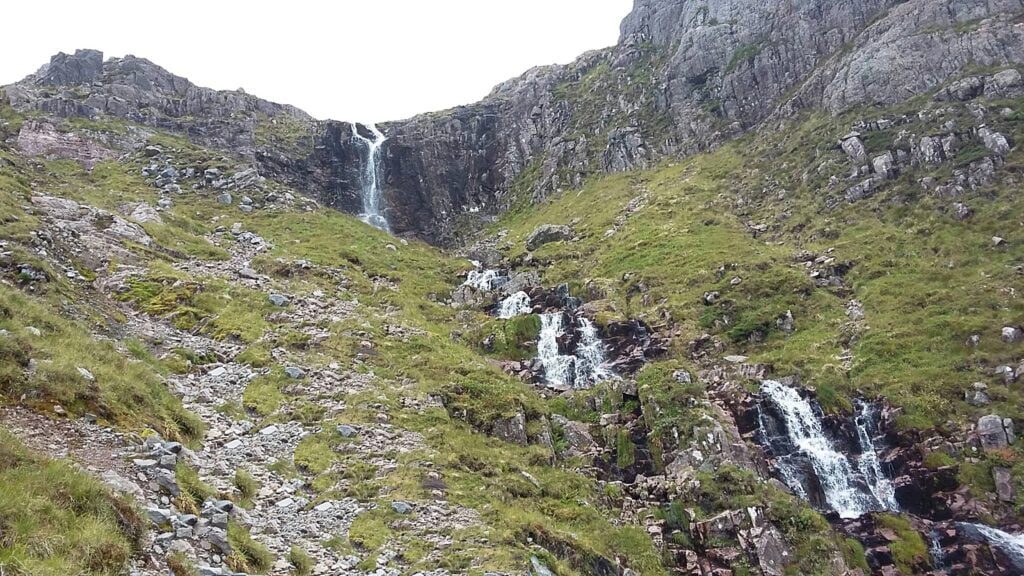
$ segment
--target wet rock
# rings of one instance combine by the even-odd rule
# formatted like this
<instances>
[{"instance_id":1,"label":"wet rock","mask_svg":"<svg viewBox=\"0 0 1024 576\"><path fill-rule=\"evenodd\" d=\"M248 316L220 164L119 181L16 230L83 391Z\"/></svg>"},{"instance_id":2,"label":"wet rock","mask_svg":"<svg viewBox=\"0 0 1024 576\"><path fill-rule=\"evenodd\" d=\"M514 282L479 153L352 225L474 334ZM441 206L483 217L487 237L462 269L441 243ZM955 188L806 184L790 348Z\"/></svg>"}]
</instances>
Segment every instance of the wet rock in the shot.
<instances>
[{"instance_id":1,"label":"wet rock","mask_svg":"<svg viewBox=\"0 0 1024 576\"><path fill-rule=\"evenodd\" d=\"M527 236L526 245L527 250L532 251L546 244L559 241L571 240L573 236L572 230L567 226L546 224L538 227Z\"/></svg>"}]
</instances>

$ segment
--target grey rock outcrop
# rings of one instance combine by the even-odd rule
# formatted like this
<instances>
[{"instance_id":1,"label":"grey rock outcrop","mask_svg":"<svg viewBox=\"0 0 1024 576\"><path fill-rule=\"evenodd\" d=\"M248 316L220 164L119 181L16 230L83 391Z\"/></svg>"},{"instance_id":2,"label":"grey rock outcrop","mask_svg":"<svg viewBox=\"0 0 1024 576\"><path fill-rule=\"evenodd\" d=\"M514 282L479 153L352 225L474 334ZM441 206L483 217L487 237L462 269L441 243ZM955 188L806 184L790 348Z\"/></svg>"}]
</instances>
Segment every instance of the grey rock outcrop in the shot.
<instances>
[{"instance_id":1,"label":"grey rock outcrop","mask_svg":"<svg viewBox=\"0 0 1024 576\"><path fill-rule=\"evenodd\" d=\"M526 249L532 251L548 243L569 240L573 238L573 232L568 226L546 224L538 227L529 234L526 241Z\"/></svg>"},{"instance_id":2,"label":"grey rock outcrop","mask_svg":"<svg viewBox=\"0 0 1024 576\"><path fill-rule=\"evenodd\" d=\"M977 432L982 448L987 451L1003 449L1007 447L1015 442L1014 425L1012 420L994 414L985 416L979 419L977 426Z\"/></svg>"}]
</instances>

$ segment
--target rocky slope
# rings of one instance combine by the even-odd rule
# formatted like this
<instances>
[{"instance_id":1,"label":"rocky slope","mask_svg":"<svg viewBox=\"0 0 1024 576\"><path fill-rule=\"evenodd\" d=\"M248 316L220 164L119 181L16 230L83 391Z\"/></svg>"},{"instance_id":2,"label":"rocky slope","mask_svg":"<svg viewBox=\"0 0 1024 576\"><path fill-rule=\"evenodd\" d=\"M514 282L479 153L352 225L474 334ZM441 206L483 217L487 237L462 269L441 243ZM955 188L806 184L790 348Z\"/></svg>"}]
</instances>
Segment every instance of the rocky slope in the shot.
<instances>
[{"instance_id":1,"label":"rocky slope","mask_svg":"<svg viewBox=\"0 0 1024 576\"><path fill-rule=\"evenodd\" d=\"M1024 570L1019 496L1024 488L1021 381L1024 376L1020 176L1024 163L1024 82L1020 73L1019 4L927 1L847 3L676 2L638 1L616 46L506 82L479 104L387 124L382 173L391 228L444 245L487 223L457 259L412 238L391 237L337 211L358 212L366 166L366 126L326 121L238 92L209 92L133 56L106 61L90 50L62 56L0 97L0 415L0 475L18 491L0 491L0 568L7 573L192 574L750 574L1014 574Z\"/></svg>"}]
</instances>

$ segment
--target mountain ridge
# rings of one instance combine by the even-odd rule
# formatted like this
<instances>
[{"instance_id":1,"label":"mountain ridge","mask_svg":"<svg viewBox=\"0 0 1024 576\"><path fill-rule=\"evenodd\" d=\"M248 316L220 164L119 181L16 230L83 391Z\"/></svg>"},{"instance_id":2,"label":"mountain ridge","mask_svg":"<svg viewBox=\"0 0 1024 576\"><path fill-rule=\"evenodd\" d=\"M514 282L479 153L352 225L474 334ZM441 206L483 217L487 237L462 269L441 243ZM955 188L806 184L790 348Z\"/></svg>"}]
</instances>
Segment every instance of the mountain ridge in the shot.
<instances>
[{"instance_id":1,"label":"mountain ridge","mask_svg":"<svg viewBox=\"0 0 1024 576\"><path fill-rule=\"evenodd\" d=\"M813 3L796 8L753 0L718 1L707 4L641 0L623 21L619 45L586 53L570 64L535 68L497 85L483 101L381 124L390 139L385 146L384 196L397 233L414 235L445 246L463 242L473 230L521 202L540 201L556 189L578 187L590 175L648 167L660 159L689 155L805 109L824 109L833 114L862 105L892 105L908 97L936 89L971 66L998 66L1020 61L1024 55L1024 33L1014 19L1023 12L1019 2L1008 0L982 4L961 0L938 11L935 0L888 1L860 0L838 6ZM218 92L196 87L144 60L131 58L120 64L122 86L140 74L171 90L170 99L150 98L145 83L123 103L117 96L90 104L59 96L36 101L23 82L6 88L15 109L48 108L60 114L87 116L97 111L184 131L205 144L240 151L263 173L293 183L325 203L351 213L359 213L356 176L335 169L356 156L343 122L315 120L300 110L231 91ZM160 119L137 111L130 102L160 108ZM579 82L589 82L586 95L563 88ZM50 65L59 69L78 60L65 55ZM64 81L80 80L71 69L56 76Z\"/></svg>"}]
</instances>

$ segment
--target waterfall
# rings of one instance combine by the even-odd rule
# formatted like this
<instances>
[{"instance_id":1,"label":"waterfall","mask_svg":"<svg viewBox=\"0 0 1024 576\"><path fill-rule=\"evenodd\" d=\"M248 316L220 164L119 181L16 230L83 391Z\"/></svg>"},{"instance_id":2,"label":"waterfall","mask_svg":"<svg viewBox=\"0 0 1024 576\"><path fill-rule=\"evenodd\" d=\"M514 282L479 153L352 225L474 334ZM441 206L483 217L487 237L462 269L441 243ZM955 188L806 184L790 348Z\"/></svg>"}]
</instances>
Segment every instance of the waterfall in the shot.
<instances>
[{"instance_id":1,"label":"waterfall","mask_svg":"<svg viewBox=\"0 0 1024 576\"><path fill-rule=\"evenodd\" d=\"M386 232L390 232L390 228L381 206L382 200L381 182L383 176L381 147L387 138L372 124L366 125L373 135L372 140L361 135L358 130L357 125L353 123L352 127L353 139L363 143L366 149L366 156L363 163L361 178L361 195L363 210L359 217L363 222Z\"/></svg>"},{"instance_id":2,"label":"waterfall","mask_svg":"<svg viewBox=\"0 0 1024 576\"><path fill-rule=\"evenodd\" d=\"M575 367L577 387L579 387L584 383L591 384L609 379L613 375L604 365L606 360L603 342L599 338L596 327L589 319L581 316L578 318L580 325L578 332L580 338L575 355L577 360Z\"/></svg>"},{"instance_id":3,"label":"waterfall","mask_svg":"<svg viewBox=\"0 0 1024 576\"><path fill-rule=\"evenodd\" d=\"M895 489L892 483L883 472L873 440L876 430L876 408L870 403L858 401L857 406L859 413L856 419L856 425L859 440L862 451L858 461L858 467L874 497L886 511L899 511L899 506L895 498Z\"/></svg>"},{"instance_id":4,"label":"waterfall","mask_svg":"<svg viewBox=\"0 0 1024 576\"><path fill-rule=\"evenodd\" d=\"M606 366L604 346L593 323L581 315L569 317L577 324L578 343L572 355L560 354L558 340L565 335L566 329L563 325L565 313L561 312L541 314L542 326L538 341L538 357L544 368L546 384L552 388L562 390L573 388L587 388L599 382L614 378L615 374Z\"/></svg>"},{"instance_id":5,"label":"waterfall","mask_svg":"<svg viewBox=\"0 0 1024 576\"><path fill-rule=\"evenodd\" d=\"M563 322L563 314L560 312L541 314L542 324L538 342L538 357L544 369L546 383L550 387L564 390L572 387L576 360L575 356L561 355L559 349L558 338L564 335Z\"/></svg>"},{"instance_id":6,"label":"waterfall","mask_svg":"<svg viewBox=\"0 0 1024 576\"><path fill-rule=\"evenodd\" d=\"M874 495L874 489L865 491L863 482L859 481L849 459L834 447L826 435L823 424L810 403L799 395L797 391L773 380L764 380L761 385L762 393L784 418L786 431L789 440L799 453L809 461L821 486L827 505L843 518L856 518L868 512L886 508ZM784 479L799 493L806 493L795 473L789 477L783 472Z\"/></svg>"},{"instance_id":7,"label":"waterfall","mask_svg":"<svg viewBox=\"0 0 1024 576\"><path fill-rule=\"evenodd\" d=\"M529 295L522 291L513 294L501 302L499 308L498 318L503 319L509 319L518 316L531 313L532 307L532 303Z\"/></svg>"},{"instance_id":8,"label":"waterfall","mask_svg":"<svg viewBox=\"0 0 1024 576\"><path fill-rule=\"evenodd\" d=\"M932 530L929 534L929 554L933 570L937 571L945 569L945 555L940 542L938 533Z\"/></svg>"},{"instance_id":9,"label":"waterfall","mask_svg":"<svg viewBox=\"0 0 1024 576\"><path fill-rule=\"evenodd\" d=\"M775 460L775 467L785 484L790 487L797 496L805 500L810 499L801 479L801 469L795 461L801 457L799 451L789 454L777 454ZM777 443L768 435L769 428L763 409L759 403L757 407L759 429L757 431L759 440L762 445L771 447Z\"/></svg>"},{"instance_id":10,"label":"waterfall","mask_svg":"<svg viewBox=\"0 0 1024 576\"><path fill-rule=\"evenodd\" d=\"M490 291L497 287L500 277L497 270L489 269L484 270L476 270L470 271L464 284L481 291Z\"/></svg>"},{"instance_id":11,"label":"waterfall","mask_svg":"<svg viewBox=\"0 0 1024 576\"><path fill-rule=\"evenodd\" d=\"M984 525L963 523L958 525L978 533L988 542L990 546L999 549L1014 565L1019 570L1024 571L1024 535L1017 535Z\"/></svg>"}]
</instances>

